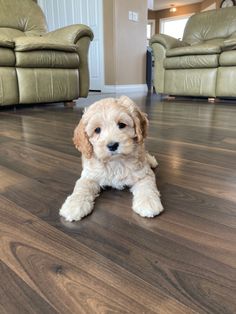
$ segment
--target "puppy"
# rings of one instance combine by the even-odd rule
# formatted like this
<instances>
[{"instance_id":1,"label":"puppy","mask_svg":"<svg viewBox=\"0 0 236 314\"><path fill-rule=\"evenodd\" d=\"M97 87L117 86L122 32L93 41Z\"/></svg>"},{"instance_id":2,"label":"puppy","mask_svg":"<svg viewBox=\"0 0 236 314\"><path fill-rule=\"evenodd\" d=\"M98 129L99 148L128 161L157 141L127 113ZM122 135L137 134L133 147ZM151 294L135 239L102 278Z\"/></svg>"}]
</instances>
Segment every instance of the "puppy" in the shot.
<instances>
[{"instance_id":1,"label":"puppy","mask_svg":"<svg viewBox=\"0 0 236 314\"><path fill-rule=\"evenodd\" d=\"M117 189L122 189L128 186L133 195L133 210L142 217L153 217L159 214L164 210L160 200L160 194L156 187L155 176L151 168L155 168L158 165L156 159L145 151L144 140L147 134L147 129L148 121L145 113L141 112L132 100L125 96L123 96L118 99L110 98L104 99L97 102L92 105L86 110L74 132L74 136L73 140L76 147L82 154L82 162L83 168L80 179L76 182L73 193L68 197L60 210L60 215L64 217L67 221L77 221L92 212L95 198L99 195L100 189L106 186L110 186Z\"/></svg>"}]
</instances>

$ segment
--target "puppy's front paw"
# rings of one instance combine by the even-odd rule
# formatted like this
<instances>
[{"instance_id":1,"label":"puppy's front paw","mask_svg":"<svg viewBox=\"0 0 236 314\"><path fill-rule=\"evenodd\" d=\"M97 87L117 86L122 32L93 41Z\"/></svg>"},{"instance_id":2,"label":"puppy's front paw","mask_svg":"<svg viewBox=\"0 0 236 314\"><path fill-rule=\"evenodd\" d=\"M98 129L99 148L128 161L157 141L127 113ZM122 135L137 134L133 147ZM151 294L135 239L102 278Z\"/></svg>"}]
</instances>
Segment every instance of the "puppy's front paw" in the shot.
<instances>
[{"instance_id":1,"label":"puppy's front paw","mask_svg":"<svg viewBox=\"0 0 236 314\"><path fill-rule=\"evenodd\" d=\"M146 217L151 218L155 216L160 214L164 209L158 196L152 197L153 196L148 197L144 196L146 197L141 197L134 199L133 206L133 210L138 214L143 217Z\"/></svg>"},{"instance_id":2,"label":"puppy's front paw","mask_svg":"<svg viewBox=\"0 0 236 314\"><path fill-rule=\"evenodd\" d=\"M66 219L64 220L71 221L76 221L80 220L85 216L92 212L93 208L93 202L90 201L85 199L85 198L80 196L79 194L75 194L68 197L59 212L60 215Z\"/></svg>"},{"instance_id":3,"label":"puppy's front paw","mask_svg":"<svg viewBox=\"0 0 236 314\"><path fill-rule=\"evenodd\" d=\"M147 154L147 159L150 166L150 167L154 169L155 168L158 166L158 162L157 162L156 158L148 153Z\"/></svg>"}]
</instances>

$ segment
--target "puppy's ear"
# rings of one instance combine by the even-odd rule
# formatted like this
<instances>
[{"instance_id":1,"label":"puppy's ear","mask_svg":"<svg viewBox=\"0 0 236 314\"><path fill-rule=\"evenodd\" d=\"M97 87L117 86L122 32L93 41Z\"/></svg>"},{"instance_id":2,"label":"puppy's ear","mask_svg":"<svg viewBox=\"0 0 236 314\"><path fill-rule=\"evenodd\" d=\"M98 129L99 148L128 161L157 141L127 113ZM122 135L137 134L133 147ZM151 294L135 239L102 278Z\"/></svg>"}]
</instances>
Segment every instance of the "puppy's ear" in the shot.
<instances>
[{"instance_id":1,"label":"puppy's ear","mask_svg":"<svg viewBox=\"0 0 236 314\"><path fill-rule=\"evenodd\" d=\"M147 136L148 121L147 116L147 115L139 110L137 110L137 112L134 116L135 129L137 137L138 142L142 142Z\"/></svg>"},{"instance_id":2,"label":"puppy's ear","mask_svg":"<svg viewBox=\"0 0 236 314\"><path fill-rule=\"evenodd\" d=\"M137 140L138 142L142 142L147 135L148 122L147 115L147 114L142 112L138 107L129 97L125 96L121 96L118 100L120 104L125 106L128 109L131 116L133 118L135 131L136 132Z\"/></svg>"},{"instance_id":3,"label":"puppy's ear","mask_svg":"<svg viewBox=\"0 0 236 314\"><path fill-rule=\"evenodd\" d=\"M81 119L77 127L75 128L74 133L73 141L76 148L88 159L89 159L92 157L93 149L92 145L89 141L89 140L88 136L85 130L85 126L83 122L83 119Z\"/></svg>"}]
</instances>

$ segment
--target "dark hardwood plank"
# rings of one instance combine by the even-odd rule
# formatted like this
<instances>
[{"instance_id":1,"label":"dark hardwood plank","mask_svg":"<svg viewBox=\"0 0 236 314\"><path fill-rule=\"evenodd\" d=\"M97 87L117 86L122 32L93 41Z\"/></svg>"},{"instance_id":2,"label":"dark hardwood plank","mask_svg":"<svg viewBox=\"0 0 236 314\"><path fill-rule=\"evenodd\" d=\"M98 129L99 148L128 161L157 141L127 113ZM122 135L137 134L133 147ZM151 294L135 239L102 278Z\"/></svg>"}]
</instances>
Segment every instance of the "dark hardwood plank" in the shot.
<instances>
[{"instance_id":1,"label":"dark hardwood plank","mask_svg":"<svg viewBox=\"0 0 236 314\"><path fill-rule=\"evenodd\" d=\"M161 313L192 313L191 309L185 306L128 272L76 241L53 228L1 196L0 231L3 247L0 253L1 260L10 268L36 292L62 313L90 313L94 312L103 313L109 312L128 313L156 312Z\"/></svg>"},{"instance_id":2,"label":"dark hardwood plank","mask_svg":"<svg viewBox=\"0 0 236 314\"><path fill-rule=\"evenodd\" d=\"M164 102L154 95L132 95L133 99L149 114L150 126L147 148L158 158L159 166L155 173L166 211L159 217L151 220L138 217L131 209L131 194L127 191L105 190L98 199L93 214L77 223L68 223L58 217L58 210L66 197L72 190L81 170L81 159L71 140L74 128L81 116L84 107L103 96L97 95L81 101L72 109L65 109L62 104L21 108L15 111L7 110L0 112L0 228L4 241L3 261L11 271L45 302L64 312L96 312L97 308L100 312L171 313L236 313L236 305L234 296L236 292L236 232L236 199L235 195L236 177L236 105L227 103L208 104L204 102L184 101ZM47 274L48 281L43 274Z\"/></svg>"},{"instance_id":3,"label":"dark hardwood plank","mask_svg":"<svg viewBox=\"0 0 236 314\"><path fill-rule=\"evenodd\" d=\"M66 190L68 184L70 184L76 180L77 180L81 171L81 163L79 163L79 158L75 159L74 161L65 159L58 156L53 156L49 153L43 152L30 147L30 145L24 145L20 142L16 142L10 141L1 145L0 156L0 164L6 168L13 170L18 173L26 177L35 179L40 182L48 185L48 187L52 186L52 188L58 189L62 191Z\"/></svg>"},{"instance_id":4,"label":"dark hardwood plank","mask_svg":"<svg viewBox=\"0 0 236 314\"><path fill-rule=\"evenodd\" d=\"M19 174L21 173L16 173L16 172L10 169L4 167L0 165L0 192L4 191L4 190L13 185L17 183L19 183L23 184L23 182L28 180L28 178L23 175Z\"/></svg>"},{"instance_id":5,"label":"dark hardwood plank","mask_svg":"<svg viewBox=\"0 0 236 314\"><path fill-rule=\"evenodd\" d=\"M157 181L165 182L176 185L186 188L191 189L198 192L202 192L209 195L222 198L236 203L235 183L236 181L236 173L230 169L194 162L188 160L184 160L174 157L176 156L170 157L159 154L158 157L159 164L162 171L159 171L157 175ZM191 179L189 178L191 173Z\"/></svg>"},{"instance_id":6,"label":"dark hardwood plank","mask_svg":"<svg viewBox=\"0 0 236 314\"><path fill-rule=\"evenodd\" d=\"M79 117L74 115L74 122L71 122L71 117L68 118L70 122L66 123L66 114L63 118L63 121L54 121L53 116L49 116L50 121L42 121L42 119L35 118L35 120L27 116L25 117L19 117L13 113L5 115L3 120L1 115L0 136L15 140L16 139L24 141L26 143L30 143L35 144L42 147L51 148L53 144L55 150L76 155L78 155L72 144L73 131L79 120L81 115L81 113Z\"/></svg>"},{"instance_id":7,"label":"dark hardwood plank","mask_svg":"<svg viewBox=\"0 0 236 314\"><path fill-rule=\"evenodd\" d=\"M236 151L232 150L223 149L216 147L198 145L195 143L188 143L180 141L176 141L161 139L157 136L156 138L149 137L147 141L147 147L150 152L158 157L159 154L167 155L170 157L178 157L179 159L188 160L195 162L199 162L208 165L212 165L224 168L232 169L236 169Z\"/></svg>"},{"instance_id":8,"label":"dark hardwood plank","mask_svg":"<svg viewBox=\"0 0 236 314\"><path fill-rule=\"evenodd\" d=\"M236 201L235 186L236 178L236 174L232 172L230 168L224 168L212 165L196 162L189 160L184 160L175 155L171 156L167 155L163 155L159 153L158 158L162 172L158 176L158 180L167 182L171 184L177 184L197 191L201 191L217 197L219 195L228 200ZM41 152L19 142L10 142L1 144L2 148L0 152L0 163L6 167L10 167L24 175L55 185L55 184L60 183L60 189L63 184L63 192L65 189L65 185L69 184L72 180L74 182L79 176L81 169L79 162L67 162L66 159L50 155L50 152ZM189 183L189 173L192 173L193 180ZM206 172L208 172L208 177L206 178ZM54 180L52 182L51 180L52 175ZM235 159L233 155L231 159Z\"/></svg>"},{"instance_id":9,"label":"dark hardwood plank","mask_svg":"<svg viewBox=\"0 0 236 314\"><path fill-rule=\"evenodd\" d=\"M180 141L187 143L191 143L193 142L197 145L201 145L213 147L218 147L223 149L234 150L236 149L235 130L225 130L217 129L213 131L209 132L209 128L205 128L190 126L183 125L179 124L175 125L170 125L160 124L155 127L152 127L149 132L149 136L154 138L158 136L161 139L169 140Z\"/></svg>"},{"instance_id":10,"label":"dark hardwood plank","mask_svg":"<svg viewBox=\"0 0 236 314\"><path fill-rule=\"evenodd\" d=\"M0 261L0 293L1 297L0 304L0 312L3 314L18 314L32 313L44 314L42 313L53 314L58 313L55 309L36 293L21 279L8 267L4 263Z\"/></svg>"},{"instance_id":11,"label":"dark hardwood plank","mask_svg":"<svg viewBox=\"0 0 236 314\"><path fill-rule=\"evenodd\" d=\"M190 190L186 188L182 188L178 186L167 184L165 184L162 188L163 197L167 207L171 210L177 212L183 212L198 217L204 218L206 224L214 222L220 225L223 225L234 228L236 227L236 218L235 203L220 198L220 196L216 197L213 197L207 194ZM215 232L219 235L223 232L220 226L219 230L215 229ZM191 220L194 220L194 217L191 217ZM173 197L166 197L170 195ZM202 229L198 227L199 231Z\"/></svg>"},{"instance_id":12,"label":"dark hardwood plank","mask_svg":"<svg viewBox=\"0 0 236 314\"><path fill-rule=\"evenodd\" d=\"M200 218L195 212L195 220L191 213L180 212L168 205L169 214L167 220L164 214L157 219L144 221L132 212L130 194L123 191L105 191L98 200L92 215L78 223L64 223L60 221L55 207L59 208L60 202L56 201L57 206L53 206L53 198L48 190L46 195L44 187L30 183L27 196L20 186L13 188L13 192L8 191L5 195L17 202L23 199L22 205L50 223L106 257L154 286L160 286L164 292L176 297L180 301L194 308L210 311L214 301L214 307L219 313L223 309L221 304L225 304L227 299L233 299L232 293L235 293L235 283L233 279L236 275L235 267L236 254L234 229ZM198 295L203 293L201 286L205 285L204 281L208 283L208 288L211 293L206 297L203 304L195 299L194 292ZM236 305L233 301L224 308L227 314ZM178 275L186 273L186 282L180 282ZM225 293L220 300L216 297L223 287ZM198 277L198 286L193 287L189 286L189 282L196 282ZM45 195L46 203L40 201L39 195ZM34 186L33 190L37 191L35 195L30 192ZM122 208L118 205L123 202ZM233 216L230 216L231 221Z\"/></svg>"}]
</instances>

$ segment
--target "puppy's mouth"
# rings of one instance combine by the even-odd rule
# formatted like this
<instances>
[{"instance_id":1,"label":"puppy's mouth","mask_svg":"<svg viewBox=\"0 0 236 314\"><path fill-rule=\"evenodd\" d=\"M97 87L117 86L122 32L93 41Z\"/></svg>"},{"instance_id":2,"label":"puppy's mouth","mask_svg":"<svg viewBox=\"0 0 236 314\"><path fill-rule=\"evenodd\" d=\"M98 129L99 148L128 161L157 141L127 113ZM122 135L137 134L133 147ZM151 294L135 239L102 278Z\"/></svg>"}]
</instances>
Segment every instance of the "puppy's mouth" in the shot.
<instances>
[{"instance_id":1,"label":"puppy's mouth","mask_svg":"<svg viewBox=\"0 0 236 314\"><path fill-rule=\"evenodd\" d=\"M128 156L133 154L134 148L133 144L127 143L116 142L112 142L108 144L105 144L105 146L101 146L99 150L95 151L94 150L96 158L104 162L108 162L110 160L115 160L120 158L124 158Z\"/></svg>"},{"instance_id":2,"label":"puppy's mouth","mask_svg":"<svg viewBox=\"0 0 236 314\"><path fill-rule=\"evenodd\" d=\"M112 159L117 158L122 155L122 154L117 151L113 151L115 152L109 152L109 155L107 159Z\"/></svg>"},{"instance_id":3,"label":"puppy's mouth","mask_svg":"<svg viewBox=\"0 0 236 314\"><path fill-rule=\"evenodd\" d=\"M111 157L112 156L115 156L121 154L117 151L114 151L110 152Z\"/></svg>"},{"instance_id":4,"label":"puppy's mouth","mask_svg":"<svg viewBox=\"0 0 236 314\"><path fill-rule=\"evenodd\" d=\"M110 157L111 158L122 157L123 155L123 157L127 156L131 154L133 154L133 147L130 145L122 145L120 144L118 149L117 149L113 151L109 151L108 153Z\"/></svg>"},{"instance_id":5,"label":"puppy's mouth","mask_svg":"<svg viewBox=\"0 0 236 314\"><path fill-rule=\"evenodd\" d=\"M124 157L130 155L130 153L126 153L121 151L113 151L115 152L110 152L110 158L113 158L111 159L116 158Z\"/></svg>"},{"instance_id":6,"label":"puppy's mouth","mask_svg":"<svg viewBox=\"0 0 236 314\"><path fill-rule=\"evenodd\" d=\"M125 154L120 151L121 150L118 150L114 151L109 151L108 154L108 159L111 159L118 158L125 155Z\"/></svg>"}]
</instances>

